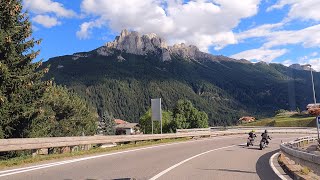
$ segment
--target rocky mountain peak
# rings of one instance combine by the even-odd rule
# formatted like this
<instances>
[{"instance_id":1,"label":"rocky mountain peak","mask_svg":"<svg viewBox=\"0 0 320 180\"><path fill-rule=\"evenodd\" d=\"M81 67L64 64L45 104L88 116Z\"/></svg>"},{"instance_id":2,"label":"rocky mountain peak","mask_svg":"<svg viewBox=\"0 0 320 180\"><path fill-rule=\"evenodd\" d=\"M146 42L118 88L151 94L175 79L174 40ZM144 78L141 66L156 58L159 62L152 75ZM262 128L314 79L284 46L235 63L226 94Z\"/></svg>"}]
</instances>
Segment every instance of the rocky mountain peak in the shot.
<instances>
[{"instance_id":1,"label":"rocky mountain peak","mask_svg":"<svg viewBox=\"0 0 320 180\"><path fill-rule=\"evenodd\" d=\"M125 29L121 31L120 35L116 37L114 41L106 43L103 47L97 49L98 54L106 56L110 55L113 53L112 49L116 49L127 53L139 55L145 55L149 53L154 53L158 56L164 61L171 61L172 55L181 57L185 59L200 61L237 61L230 58L222 58L200 51L199 48L193 45L187 45L184 43L176 44L172 46L168 46L165 41L154 33L140 35L139 32L133 31L129 31Z\"/></svg>"},{"instance_id":2,"label":"rocky mountain peak","mask_svg":"<svg viewBox=\"0 0 320 180\"><path fill-rule=\"evenodd\" d=\"M196 46L192 45L187 45L183 43L179 44L176 44L171 47L169 47L171 53L174 54L178 55L184 58L188 58L195 59L199 57L199 56L202 52Z\"/></svg>"},{"instance_id":3,"label":"rocky mountain peak","mask_svg":"<svg viewBox=\"0 0 320 180\"><path fill-rule=\"evenodd\" d=\"M153 33L151 34L140 35L138 32L134 31L129 32L129 31L125 29L126 30L122 30L119 36L117 36L113 42L109 42L104 45L108 48L112 48L127 52L128 53L136 54L140 55L144 55L150 51L155 51L162 48L167 48L167 46L164 40Z\"/></svg>"}]
</instances>

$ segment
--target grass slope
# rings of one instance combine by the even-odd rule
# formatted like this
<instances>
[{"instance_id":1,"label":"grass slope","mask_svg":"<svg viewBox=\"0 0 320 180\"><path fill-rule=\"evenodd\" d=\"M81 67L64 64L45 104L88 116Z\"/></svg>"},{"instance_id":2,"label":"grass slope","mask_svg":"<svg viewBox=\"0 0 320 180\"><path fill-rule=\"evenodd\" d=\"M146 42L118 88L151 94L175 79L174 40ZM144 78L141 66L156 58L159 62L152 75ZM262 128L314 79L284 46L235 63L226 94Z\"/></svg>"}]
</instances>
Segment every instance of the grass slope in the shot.
<instances>
[{"instance_id":1,"label":"grass slope","mask_svg":"<svg viewBox=\"0 0 320 180\"><path fill-rule=\"evenodd\" d=\"M295 115L276 115L275 117L262 119L255 122L245 124L244 126L262 126L281 127L316 127L316 124L315 117L308 117L308 116L293 114Z\"/></svg>"}]
</instances>

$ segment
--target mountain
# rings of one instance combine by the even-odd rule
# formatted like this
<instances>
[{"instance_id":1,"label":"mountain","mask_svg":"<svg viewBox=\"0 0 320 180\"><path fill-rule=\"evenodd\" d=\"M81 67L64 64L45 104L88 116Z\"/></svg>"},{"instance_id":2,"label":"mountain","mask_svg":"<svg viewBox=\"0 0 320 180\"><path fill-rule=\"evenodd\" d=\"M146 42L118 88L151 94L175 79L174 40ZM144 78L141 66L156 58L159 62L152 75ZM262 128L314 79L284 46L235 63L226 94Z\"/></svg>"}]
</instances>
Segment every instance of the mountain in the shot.
<instances>
[{"instance_id":1,"label":"mountain","mask_svg":"<svg viewBox=\"0 0 320 180\"><path fill-rule=\"evenodd\" d=\"M195 46L182 44L168 46L163 39L154 34L141 35L137 32L131 32L124 30L117 36L113 42L108 42L103 46L89 52L82 52L64 56L51 58L43 66L51 66L46 78L54 78L55 82L67 86L75 91L96 107L99 113L105 110L111 112L115 117L134 122L138 122L140 116L146 112L150 105L150 98L162 98L164 109L172 109L179 99L190 99L199 110L207 111L211 125L223 125L235 123L240 116L249 115L260 117L271 115L278 109L305 109L306 105L312 101L312 96L310 72L286 67L280 64L252 63L246 60L238 60L222 56L217 56L202 52ZM320 83L316 82L316 90L319 95ZM314 73L315 80L320 79L320 73Z\"/></svg>"},{"instance_id":2,"label":"mountain","mask_svg":"<svg viewBox=\"0 0 320 180\"><path fill-rule=\"evenodd\" d=\"M298 70L305 70L310 71L310 67L308 66L297 64L293 64L288 67ZM314 71L313 68L312 70Z\"/></svg>"}]
</instances>

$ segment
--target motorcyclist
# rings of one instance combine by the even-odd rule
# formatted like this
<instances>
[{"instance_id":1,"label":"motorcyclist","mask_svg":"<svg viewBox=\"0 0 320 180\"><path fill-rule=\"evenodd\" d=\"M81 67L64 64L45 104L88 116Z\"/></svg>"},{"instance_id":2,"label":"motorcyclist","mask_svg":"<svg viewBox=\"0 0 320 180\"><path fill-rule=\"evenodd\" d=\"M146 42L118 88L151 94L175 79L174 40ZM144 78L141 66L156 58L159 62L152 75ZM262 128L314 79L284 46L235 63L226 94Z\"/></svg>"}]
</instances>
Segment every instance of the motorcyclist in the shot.
<instances>
[{"instance_id":1,"label":"motorcyclist","mask_svg":"<svg viewBox=\"0 0 320 180\"><path fill-rule=\"evenodd\" d=\"M254 134L255 131L253 129L250 133L249 131L249 138L254 139L256 136L255 132Z\"/></svg>"},{"instance_id":2,"label":"motorcyclist","mask_svg":"<svg viewBox=\"0 0 320 180\"><path fill-rule=\"evenodd\" d=\"M268 132L266 129L263 134L262 132L262 136L261 134L262 137L263 138L261 139L266 141L266 145L270 144L269 143L268 139L269 140L271 140L270 135L269 137Z\"/></svg>"},{"instance_id":3,"label":"motorcyclist","mask_svg":"<svg viewBox=\"0 0 320 180\"><path fill-rule=\"evenodd\" d=\"M253 142L256 136L256 133L255 135L254 130L253 130L251 131L250 131L248 135L249 135L247 143L247 146L252 145L253 145Z\"/></svg>"}]
</instances>

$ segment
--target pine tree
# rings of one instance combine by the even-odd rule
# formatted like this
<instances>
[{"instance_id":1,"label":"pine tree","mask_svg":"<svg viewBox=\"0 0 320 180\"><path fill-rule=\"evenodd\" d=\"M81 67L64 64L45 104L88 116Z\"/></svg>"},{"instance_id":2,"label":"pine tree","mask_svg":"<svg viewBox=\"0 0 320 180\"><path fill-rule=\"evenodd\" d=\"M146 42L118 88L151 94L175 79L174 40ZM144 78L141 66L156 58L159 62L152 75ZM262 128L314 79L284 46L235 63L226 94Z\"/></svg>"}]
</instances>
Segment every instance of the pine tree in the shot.
<instances>
[{"instance_id":1,"label":"pine tree","mask_svg":"<svg viewBox=\"0 0 320 180\"><path fill-rule=\"evenodd\" d=\"M44 82L40 80L48 70L47 68L41 70L37 69L41 66L41 61L35 63L31 62L38 56L39 52L33 50L35 44L40 44L40 40L36 40L31 37L32 33L31 24L26 13L22 11L21 0L0 0L0 118L0 138L26 137L28 134L28 128L34 119L44 111L41 108L42 98L44 93L51 84L51 81Z\"/></svg>"},{"instance_id":2,"label":"pine tree","mask_svg":"<svg viewBox=\"0 0 320 180\"><path fill-rule=\"evenodd\" d=\"M53 86L49 88L49 91L45 93L43 100L44 103L43 108L44 112L35 119L33 121L28 130L29 134L27 135L30 137L42 137L77 136L85 135L87 136L96 134L97 129L97 114L94 109L89 106L86 102L75 93L62 86L53 85Z\"/></svg>"},{"instance_id":3,"label":"pine tree","mask_svg":"<svg viewBox=\"0 0 320 180\"><path fill-rule=\"evenodd\" d=\"M106 110L103 114L99 123L99 127L98 130L100 134L107 135L115 135L115 124L116 126L113 115L108 113Z\"/></svg>"}]
</instances>

